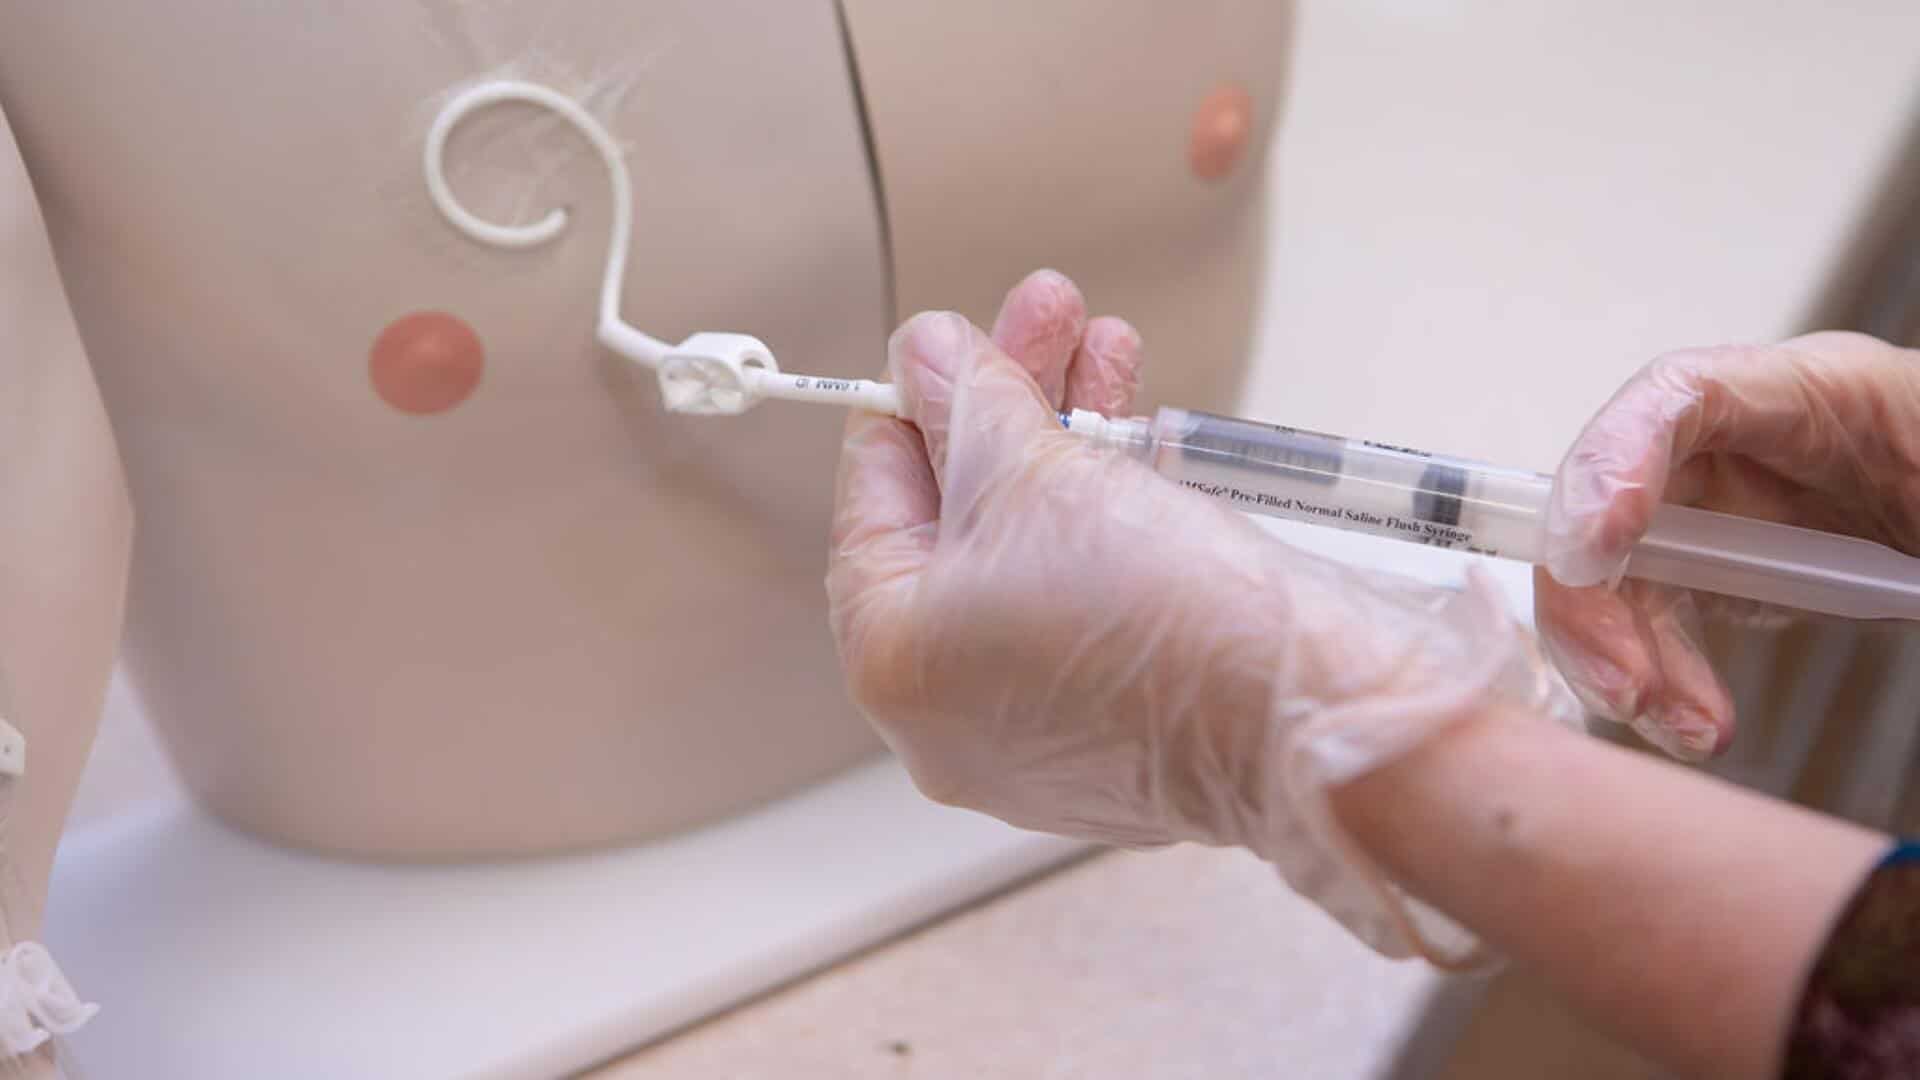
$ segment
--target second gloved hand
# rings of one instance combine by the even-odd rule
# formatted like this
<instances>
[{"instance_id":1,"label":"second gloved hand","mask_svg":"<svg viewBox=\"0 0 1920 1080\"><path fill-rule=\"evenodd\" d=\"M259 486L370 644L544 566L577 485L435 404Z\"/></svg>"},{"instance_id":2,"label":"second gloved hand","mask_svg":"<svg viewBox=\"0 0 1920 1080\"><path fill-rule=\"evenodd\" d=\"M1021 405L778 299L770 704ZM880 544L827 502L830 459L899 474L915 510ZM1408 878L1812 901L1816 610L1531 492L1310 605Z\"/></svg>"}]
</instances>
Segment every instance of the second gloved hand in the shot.
<instances>
[{"instance_id":1,"label":"second gloved hand","mask_svg":"<svg viewBox=\"0 0 1920 1080\"><path fill-rule=\"evenodd\" d=\"M989 337L955 314L933 313L912 319L890 341L890 368L913 422L860 414L848 422L828 583L833 626L854 697L929 796L1035 829L1134 846L1186 841L1244 846L1275 864L1293 884L1382 951L1461 961L1343 838L1326 809L1326 790L1394 758L1501 697L1570 720L1570 702L1488 586L1454 592L1360 571L1283 546L1244 517L1171 483L1137 462L1092 449L1059 427L1061 406L1124 410L1132 378L1083 371L1102 351L1076 347L1079 332ZM1009 312L1032 306L1033 278L1009 299ZM1059 306L1078 313L1077 292Z\"/></svg>"},{"instance_id":2,"label":"second gloved hand","mask_svg":"<svg viewBox=\"0 0 1920 1080\"><path fill-rule=\"evenodd\" d=\"M1535 573L1536 622L1555 661L1592 711L1624 724L1675 756L1697 761L1725 748L1735 727L1731 696L1700 650L1698 624L1703 605L1751 617L1754 605L1632 580L1612 586L1661 503L1670 502L1862 537L1920 554L1920 354L1860 334L1829 332L1803 336L1774 346L1700 349L1663 356L1638 374L1590 421L1560 466L1548 512L1546 568Z\"/></svg>"}]
</instances>

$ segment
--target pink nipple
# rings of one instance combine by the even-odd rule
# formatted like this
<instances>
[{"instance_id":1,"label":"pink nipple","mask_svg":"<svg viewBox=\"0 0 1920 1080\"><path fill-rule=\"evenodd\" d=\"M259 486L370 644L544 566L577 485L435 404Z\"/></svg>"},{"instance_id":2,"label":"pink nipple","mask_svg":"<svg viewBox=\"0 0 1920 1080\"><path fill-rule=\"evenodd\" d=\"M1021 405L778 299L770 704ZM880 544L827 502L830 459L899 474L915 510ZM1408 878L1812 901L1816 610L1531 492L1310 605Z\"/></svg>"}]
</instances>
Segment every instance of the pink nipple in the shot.
<instances>
[{"instance_id":1,"label":"pink nipple","mask_svg":"<svg viewBox=\"0 0 1920 1080\"><path fill-rule=\"evenodd\" d=\"M370 349L369 372L374 389L383 400L402 413L428 415L449 410L469 397L479 384L484 364L484 349L474 329L457 317L441 311L412 312L395 320L382 330Z\"/></svg>"}]
</instances>

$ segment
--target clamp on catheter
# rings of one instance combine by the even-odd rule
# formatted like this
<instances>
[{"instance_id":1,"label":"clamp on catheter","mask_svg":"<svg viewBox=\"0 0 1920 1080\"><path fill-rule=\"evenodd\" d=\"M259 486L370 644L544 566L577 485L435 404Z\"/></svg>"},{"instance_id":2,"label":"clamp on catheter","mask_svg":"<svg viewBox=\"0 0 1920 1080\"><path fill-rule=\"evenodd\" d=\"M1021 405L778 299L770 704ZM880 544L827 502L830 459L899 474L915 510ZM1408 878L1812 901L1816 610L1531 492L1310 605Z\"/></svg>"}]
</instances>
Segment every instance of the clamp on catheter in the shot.
<instances>
[{"instance_id":1,"label":"clamp on catheter","mask_svg":"<svg viewBox=\"0 0 1920 1080\"><path fill-rule=\"evenodd\" d=\"M702 331L673 346L630 325L621 318L619 307L630 250L633 221L632 183L622 148L603 125L575 99L544 85L516 80L494 80L471 86L449 100L431 125L424 148L424 176L431 201L452 226L476 242L503 248L530 248L553 240L569 221L566 209L552 208L532 224L514 225L486 221L469 211L452 192L444 167L446 144L454 129L472 112L500 103L519 103L549 110L570 124L596 151L607 171L612 202L612 221L599 299L596 338L604 347L656 373L664 404L671 411L696 415L738 415L767 398L845 405L893 415L900 411L897 390L883 383L782 373L769 347L747 334Z\"/></svg>"}]
</instances>

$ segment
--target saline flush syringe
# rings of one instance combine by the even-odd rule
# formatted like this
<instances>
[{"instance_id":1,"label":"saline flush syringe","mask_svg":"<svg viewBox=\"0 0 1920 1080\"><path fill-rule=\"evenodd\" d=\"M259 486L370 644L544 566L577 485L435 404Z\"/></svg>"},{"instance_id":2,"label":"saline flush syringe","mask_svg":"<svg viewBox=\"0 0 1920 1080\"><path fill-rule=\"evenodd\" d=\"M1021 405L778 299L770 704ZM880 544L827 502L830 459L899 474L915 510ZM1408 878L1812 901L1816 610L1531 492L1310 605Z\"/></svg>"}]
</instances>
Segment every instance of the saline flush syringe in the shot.
<instances>
[{"instance_id":1,"label":"saline flush syringe","mask_svg":"<svg viewBox=\"0 0 1920 1080\"><path fill-rule=\"evenodd\" d=\"M1082 409L1060 415L1063 427L1099 446L1134 457L1177 483L1242 511L1531 563L1542 562L1551 476L1499 468L1401 447L1174 408L1162 408L1153 417L1110 418ZM1869 541L1682 506L1661 505L1624 571L1630 577L1846 618L1920 620L1920 560ZM764 344L746 335L701 332L653 361L668 409L698 415L737 415L768 398L843 405L898 416L901 407L896 387L880 382L808 376L780 371Z\"/></svg>"},{"instance_id":2,"label":"saline flush syringe","mask_svg":"<svg viewBox=\"0 0 1920 1080\"><path fill-rule=\"evenodd\" d=\"M1550 476L1494 467L1407 448L1165 407L1150 418L1109 418L1080 409L1061 416L1067 430L1140 460L1177 483L1243 511L1532 563L1544 559L1544 520L1552 482ZM1843 617L1920 619L1920 561L1870 541L1682 506L1662 505L1628 562L1626 576Z\"/></svg>"}]
</instances>

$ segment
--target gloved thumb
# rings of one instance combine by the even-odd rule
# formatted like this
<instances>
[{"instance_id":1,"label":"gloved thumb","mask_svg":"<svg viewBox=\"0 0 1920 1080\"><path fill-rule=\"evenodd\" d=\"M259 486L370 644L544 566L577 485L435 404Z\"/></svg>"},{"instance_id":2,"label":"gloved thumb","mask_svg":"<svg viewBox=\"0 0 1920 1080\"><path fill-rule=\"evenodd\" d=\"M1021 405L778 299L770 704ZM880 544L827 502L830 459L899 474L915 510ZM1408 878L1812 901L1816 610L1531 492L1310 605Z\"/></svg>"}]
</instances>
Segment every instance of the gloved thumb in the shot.
<instances>
[{"instance_id":1,"label":"gloved thumb","mask_svg":"<svg viewBox=\"0 0 1920 1080\"><path fill-rule=\"evenodd\" d=\"M1031 455L1035 440L1069 439L1032 376L965 318L952 312L925 312L907 321L889 340L890 379L899 387L906 417L920 429L943 496L943 516L971 503L988 477Z\"/></svg>"},{"instance_id":2,"label":"gloved thumb","mask_svg":"<svg viewBox=\"0 0 1920 1080\"><path fill-rule=\"evenodd\" d=\"M1674 458L1676 425L1697 402L1697 393L1656 363L1627 384L1583 429L1557 470L1546 518L1544 564L1554 579L1562 585L1581 588L1616 583L1663 498Z\"/></svg>"}]
</instances>

